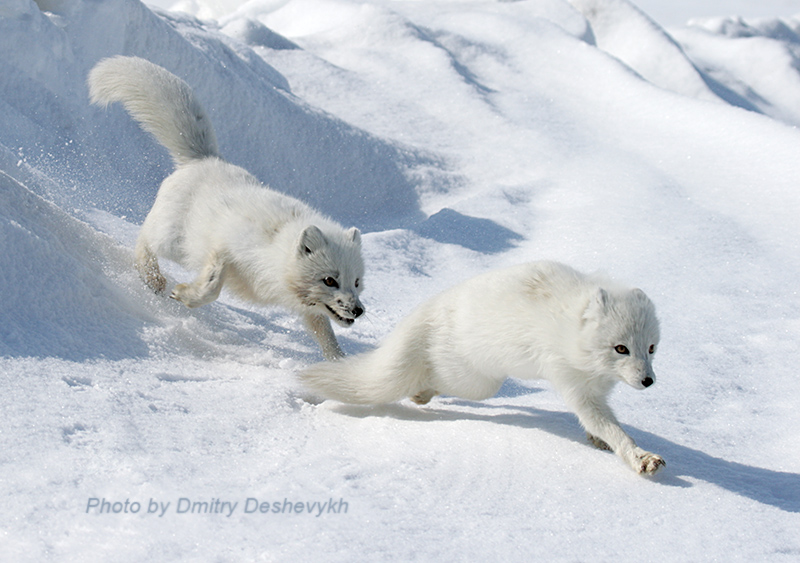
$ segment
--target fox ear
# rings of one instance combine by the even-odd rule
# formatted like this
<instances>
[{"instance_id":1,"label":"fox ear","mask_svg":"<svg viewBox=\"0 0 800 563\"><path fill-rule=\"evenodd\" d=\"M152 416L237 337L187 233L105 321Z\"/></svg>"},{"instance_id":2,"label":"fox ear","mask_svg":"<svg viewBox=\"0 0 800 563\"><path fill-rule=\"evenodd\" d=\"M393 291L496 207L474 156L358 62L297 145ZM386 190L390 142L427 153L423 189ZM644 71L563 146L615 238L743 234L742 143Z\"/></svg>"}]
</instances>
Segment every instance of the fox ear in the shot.
<instances>
[{"instance_id":1,"label":"fox ear","mask_svg":"<svg viewBox=\"0 0 800 563\"><path fill-rule=\"evenodd\" d=\"M598 319L604 315L607 307L609 297L607 292L602 288L598 288L590 298L589 302L583 316L583 320Z\"/></svg>"},{"instance_id":2,"label":"fox ear","mask_svg":"<svg viewBox=\"0 0 800 563\"><path fill-rule=\"evenodd\" d=\"M326 245L327 241L321 230L317 226L311 225L302 232L299 239L298 248L298 253L302 256L314 253L315 252Z\"/></svg>"},{"instance_id":3,"label":"fox ear","mask_svg":"<svg viewBox=\"0 0 800 563\"><path fill-rule=\"evenodd\" d=\"M354 227L347 231L347 235L350 240L357 245L361 245L361 234L358 228Z\"/></svg>"}]
</instances>

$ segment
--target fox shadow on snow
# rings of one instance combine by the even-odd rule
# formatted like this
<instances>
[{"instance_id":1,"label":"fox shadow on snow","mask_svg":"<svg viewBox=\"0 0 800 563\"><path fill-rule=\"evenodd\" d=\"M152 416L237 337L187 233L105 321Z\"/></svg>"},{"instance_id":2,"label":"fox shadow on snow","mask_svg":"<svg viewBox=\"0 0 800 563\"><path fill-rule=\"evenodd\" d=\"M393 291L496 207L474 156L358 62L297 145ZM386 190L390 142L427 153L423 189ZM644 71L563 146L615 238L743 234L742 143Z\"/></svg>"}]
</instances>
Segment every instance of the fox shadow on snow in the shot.
<instances>
[{"instance_id":1,"label":"fox shadow on snow","mask_svg":"<svg viewBox=\"0 0 800 563\"><path fill-rule=\"evenodd\" d=\"M495 254L509 249L518 241L524 238L521 235L488 219L472 217L447 208L443 208L412 228L414 232L421 236L441 243L458 245L474 251L489 254Z\"/></svg>"},{"instance_id":2,"label":"fox shadow on snow","mask_svg":"<svg viewBox=\"0 0 800 563\"><path fill-rule=\"evenodd\" d=\"M650 480L666 486L691 487L691 483L682 477L698 479L718 486L734 493L788 512L800 513L800 475L751 466L715 457L698 450L676 443L657 435L622 424L623 428L644 448L664 456L669 465ZM345 415L361 418L383 416L400 420L427 421L448 421L471 420L524 428L536 428L557 436L589 445L575 415L569 412L556 412L524 406L495 405L447 397L445 404L438 405L434 403L422 408L401 403L370 407L351 405L338 405L335 411ZM507 384L501 390L502 396L510 397L538 391ZM485 410L487 414L449 410L450 405ZM496 409L517 411L491 414Z\"/></svg>"}]
</instances>

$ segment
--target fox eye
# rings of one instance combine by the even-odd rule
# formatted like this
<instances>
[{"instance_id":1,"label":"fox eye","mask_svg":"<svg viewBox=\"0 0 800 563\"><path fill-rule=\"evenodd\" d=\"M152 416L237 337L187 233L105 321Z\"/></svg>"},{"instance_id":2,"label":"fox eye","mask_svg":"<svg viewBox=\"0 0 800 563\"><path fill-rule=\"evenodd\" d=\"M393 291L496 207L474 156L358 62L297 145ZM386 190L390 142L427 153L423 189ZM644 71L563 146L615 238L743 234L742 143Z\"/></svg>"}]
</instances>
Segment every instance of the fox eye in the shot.
<instances>
[{"instance_id":1,"label":"fox eye","mask_svg":"<svg viewBox=\"0 0 800 563\"><path fill-rule=\"evenodd\" d=\"M354 283L355 287L358 288L360 284L360 279L356 279Z\"/></svg>"},{"instance_id":2,"label":"fox eye","mask_svg":"<svg viewBox=\"0 0 800 563\"><path fill-rule=\"evenodd\" d=\"M649 350L649 354L653 354L655 351L655 345L650 345Z\"/></svg>"},{"instance_id":3,"label":"fox eye","mask_svg":"<svg viewBox=\"0 0 800 563\"><path fill-rule=\"evenodd\" d=\"M339 285L335 278L331 277L325 277L327 278L323 279L323 283L328 287L337 288L339 287Z\"/></svg>"},{"instance_id":4,"label":"fox eye","mask_svg":"<svg viewBox=\"0 0 800 563\"><path fill-rule=\"evenodd\" d=\"M625 355L629 355L630 353L627 347L623 345L616 345L614 349L618 354Z\"/></svg>"}]
</instances>

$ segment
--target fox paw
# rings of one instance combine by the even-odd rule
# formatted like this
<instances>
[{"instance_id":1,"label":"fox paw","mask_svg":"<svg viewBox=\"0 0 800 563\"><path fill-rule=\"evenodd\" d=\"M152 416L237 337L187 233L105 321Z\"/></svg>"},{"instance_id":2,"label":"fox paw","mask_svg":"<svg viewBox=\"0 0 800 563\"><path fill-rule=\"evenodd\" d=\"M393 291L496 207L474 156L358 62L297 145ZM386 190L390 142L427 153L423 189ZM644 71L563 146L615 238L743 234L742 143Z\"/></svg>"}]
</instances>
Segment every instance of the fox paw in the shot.
<instances>
[{"instance_id":1,"label":"fox paw","mask_svg":"<svg viewBox=\"0 0 800 563\"><path fill-rule=\"evenodd\" d=\"M163 276L158 276L148 281L148 285L155 294L161 295L165 292L167 284L167 279Z\"/></svg>"},{"instance_id":2,"label":"fox paw","mask_svg":"<svg viewBox=\"0 0 800 563\"><path fill-rule=\"evenodd\" d=\"M164 276L157 272L150 270L145 273L142 277L142 279L147 286L157 295L161 295L166 291L167 281Z\"/></svg>"},{"instance_id":3,"label":"fox paw","mask_svg":"<svg viewBox=\"0 0 800 563\"><path fill-rule=\"evenodd\" d=\"M633 468L640 474L647 475L653 475L666 465L665 459L655 454L648 452L644 452L636 456L636 463Z\"/></svg>"},{"instance_id":4,"label":"fox paw","mask_svg":"<svg viewBox=\"0 0 800 563\"><path fill-rule=\"evenodd\" d=\"M188 294L190 293L190 286L187 284L177 284L173 289L169 297L173 299L182 303L188 307L192 308L197 306Z\"/></svg>"},{"instance_id":5,"label":"fox paw","mask_svg":"<svg viewBox=\"0 0 800 563\"><path fill-rule=\"evenodd\" d=\"M433 396L437 395L436 391L431 389L427 389L429 390L422 391L411 397L411 400L415 403L419 405L425 405L431 400Z\"/></svg>"},{"instance_id":6,"label":"fox paw","mask_svg":"<svg viewBox=\"0 0 800 563\"><path fill-rule=\"evenodd\" d=\"M591 434L587 433L587 437L590 443L600 450L612 451L612 449L606 442L599 438Z\"/></svg>"}]
</instances>

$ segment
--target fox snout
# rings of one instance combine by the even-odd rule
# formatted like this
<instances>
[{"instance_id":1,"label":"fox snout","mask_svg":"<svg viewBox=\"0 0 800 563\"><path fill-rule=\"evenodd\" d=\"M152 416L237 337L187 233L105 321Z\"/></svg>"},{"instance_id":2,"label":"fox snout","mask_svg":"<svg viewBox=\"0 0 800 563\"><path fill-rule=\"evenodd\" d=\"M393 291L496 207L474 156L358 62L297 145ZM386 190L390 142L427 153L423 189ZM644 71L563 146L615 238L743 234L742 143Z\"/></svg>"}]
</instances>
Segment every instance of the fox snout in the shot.
<instances>
[{"instance_id":1,"label":"fox snout","mask_svg":"<svg viewBox=\"0 0 800 563\"><path fill-rule=\"evenodd\" d=\"M338 298L330 305L325 305L333 319L343 326L348 326L354 323L355 319L363 315L365 311L363 306L357 298L348 299Z\"/></svg>"},{"instance_id":2,"label":"fox snout","mask_svg":"<svg viewBox=\"0 0 800 563\"><path fill-rule=\"evenodd\" d=\"M358 298L355 296L349 299L341 299L343 298L336 299L337 306L341 308L341 310L345 311L351 314L353 318L358 318L365 312L363 306Z\"/></svg>"},{"instance_id":3,"label":"fox snout","mask_svg":"<svg viewBox=\"0 0 800 563\"><path fill-rule=\"evenodd\" d=\"M653 385L657 379L651 364L645 360L631 362L621 370L620 376L622 380L631 386L637 389L644 389Z\"/></svg>"},{"instance_id":4,"label":"fox snout","mask_svg":"<svg viewBox=\"0 0 800 563\"><path fill-rule=\"evenodd\" d=\"M655 374L649 362L644 365L639 377L639 382L642 388L647 388L651 386L655 383Z\"/></svg>"},{"instance_id":5,"label":"fox snout","mask_svg":"<svg viewBox=\"0 0 800 563\"><path fill-rule=\"evenodd\" d=\"M350 316L352 316L353 321L354 320L364 314L364 310L363 306L359 303L354 304L349 306L341 301L337 301L337 305L341 308L339 309Z\"/></svg>"}]
</instances>

